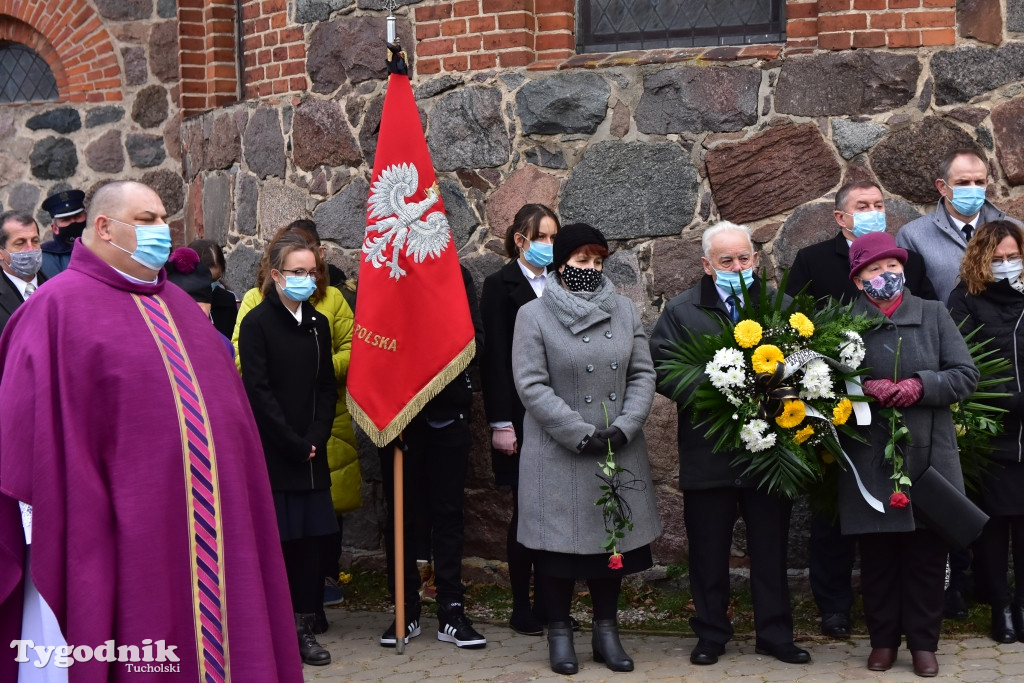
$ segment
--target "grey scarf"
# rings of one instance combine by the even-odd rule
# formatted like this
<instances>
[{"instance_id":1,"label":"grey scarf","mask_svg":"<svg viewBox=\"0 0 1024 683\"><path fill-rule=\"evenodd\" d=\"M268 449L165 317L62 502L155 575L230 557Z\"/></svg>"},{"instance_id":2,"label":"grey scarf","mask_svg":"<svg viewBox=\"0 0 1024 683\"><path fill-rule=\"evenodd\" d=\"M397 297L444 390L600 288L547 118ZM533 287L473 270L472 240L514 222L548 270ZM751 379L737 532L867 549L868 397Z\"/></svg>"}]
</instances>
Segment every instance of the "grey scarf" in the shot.
<instances>
[{"instance_id":1,"label":"grey scarf","mask_svg":"<svg viewBox=\"0 0 1024 683\"><path fill-rule=\"evenodd\" d=\"M584 328L609 317L615 307L615 289L608 277L604 276L600 287L594 292L571 292L563 286L556 271L547 273L547 280L542 301L561 323L575 333Z\"/></svg>"}]
</instances>

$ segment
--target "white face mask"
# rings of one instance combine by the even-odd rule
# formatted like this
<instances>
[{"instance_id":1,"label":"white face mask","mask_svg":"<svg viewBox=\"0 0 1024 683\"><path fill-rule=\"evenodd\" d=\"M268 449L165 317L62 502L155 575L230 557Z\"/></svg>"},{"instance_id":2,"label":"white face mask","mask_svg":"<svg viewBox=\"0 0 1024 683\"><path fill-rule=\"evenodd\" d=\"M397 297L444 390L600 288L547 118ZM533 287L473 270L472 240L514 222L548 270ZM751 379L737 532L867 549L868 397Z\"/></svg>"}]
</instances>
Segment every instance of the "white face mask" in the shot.
<instances>
[{"instance_id":1,"label":"white face mask","mask_svg":"<svg viewBox=\"0 0 1024 683\"><path fill-rule=\"evenodd\" d=\"M1006 279L1011 283L1017 281L1024 270L1024 262L1020 259L1006 261L1002 261L992 265L993 278L997 281Z\"/></svg>"}]
</instances>

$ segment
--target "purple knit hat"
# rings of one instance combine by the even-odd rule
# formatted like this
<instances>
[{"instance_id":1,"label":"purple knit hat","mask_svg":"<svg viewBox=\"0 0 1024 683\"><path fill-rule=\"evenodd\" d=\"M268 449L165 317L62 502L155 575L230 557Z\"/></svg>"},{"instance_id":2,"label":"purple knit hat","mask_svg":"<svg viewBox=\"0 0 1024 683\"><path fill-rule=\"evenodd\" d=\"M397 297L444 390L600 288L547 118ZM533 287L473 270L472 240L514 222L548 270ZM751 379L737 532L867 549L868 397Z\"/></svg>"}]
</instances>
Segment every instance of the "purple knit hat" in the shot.
<instances>
[{"instance_id":1,"label":"purple knit hat","mask_svg":"<svg viewBox=\"0 0 1024 683\"><path fill-rule=\"evenodd\" d=\"M895 258L905 265L908 258L908 252L897 245L894 238L886 232L875 232L866 234L855 239L850 246L849 259L850 269L849 276L851 280L868 265L879 260L889 258Z\"/></svg>"}]
</instances>

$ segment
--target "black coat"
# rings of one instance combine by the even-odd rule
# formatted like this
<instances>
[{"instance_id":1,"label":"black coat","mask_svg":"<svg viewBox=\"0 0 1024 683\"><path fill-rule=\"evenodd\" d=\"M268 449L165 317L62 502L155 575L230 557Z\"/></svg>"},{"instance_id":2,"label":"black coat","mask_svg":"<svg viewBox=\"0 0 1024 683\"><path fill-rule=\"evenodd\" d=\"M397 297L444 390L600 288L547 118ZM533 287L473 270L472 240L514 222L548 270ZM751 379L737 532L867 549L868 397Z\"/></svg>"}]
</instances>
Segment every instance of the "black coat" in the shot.
<instances>
[{"instance_id":1,"label":"black coat","mask_svg":"<svg viewBox=\"0 0 1024 683\"><path fill-rule=\"evenodd\" d=\"M0 305L0 334L18 307L24 302L20 292L16 286L5 273L0 273ZM47 279L41 270L37 274L37 285L42 285Z\"/></svg>"},{"instance_id":2,"label":"black coat","mask_svg":"<svg viewBox=\"0 0 1024 683\"><path fill-rule=\"evenodd\" d=\"M658 364L668 359L668 352L673 344L689 339L687 332L697 335L718 333L722 328L714 318L728 321L728 312L711 277L705 274L697 285L670 300L661 315L650 338L651 353L657 373L657 392L671 398L676 386L665 382L666 373ZM694 425L692 408L678 415L679 485L680 490L726 487L755 487L757 482L742 476L743 468L730 465L733 455L727 451L713 452L713 442L705 438L706 426L698 427ZM761 280L756 278L747 294L757 302L761 294ZM677 400L682 402L695 387L685 387Z\"/></svg>"},{"instance_id":3,"label":"black coat","mask_svg":"<svg viewBox=\"0 0 1024 683\"><path fill-rule=\"evenodd\" d=\"M1006 462L1024 462L1024 394L1021 390L1024 365L1024 293L1016 292L1004 278L991 284L978 295L969 295L965 282L958 283L951 293L948 304L954 321L959 325L962 321L961 331L965 336L974 329L981 328L973 341L990 340L986 348L997 350L997 357L1010 361L1012 366L1008 374L1010 381L992 391L1010 393L1009 398L989 400L989 402L1008 411L1003 417L1004 433L989 440L994 449L990 455L995 460Z\"/></svg>"},{"instance_id":4,"label":"black coat","mask_svg":"<svg viewBox=\"0 0 1024 683\"><path fill-rule=\"evenodd\" d=\"M805 284L809 284L806 292L820 302L829 297L849 303L859 297L860 291L849 277L849 244L841 231L835 238L817 243L799 250L789 273L786 290L788 295L795 296ZM936 291L927 277L924 261L921 255L913 251L908 251L908 258L905 268L906 288L915 295L926 300L937 300Z\"/></svg>"},{"instance_id":5,"label":"black coat","mask_svg":"<svg viewBox=\"0 0 1024 683\"><path fill-rule=\"evenodd\" d=\"M237 319L238 303L233 293L217 285L212 291L210 316L216 329L228 339L232 338Z\"/></svg>"},{"instance_id":6,"label":"black coat","mask_svg":"<svg viewBox=\"0 0 1024 683\"><path fill-rule=\"evenodd\" d=\"M537 298L517 261L513 260L484 280L480 305L487 342L485 352L480 355L484 403L488 422L512 422L519 446L523 444L523 425L525 410L514 385L511 359L514 327L517 315L522 306ZM500 485L514 485L518 479L519 453L512 456L492 450L492 463L496 483Z\"/></svg>"},{"instance_id":7,"label":"black coat","mask_svg":"<svg viewBox=\"0 0 1024 683\"><path fill-rule=\"evenodd\" d=\"M298 324L275 290L241 320L238 345L243 381L261 437L272 491L305 491L330 488L330 475L327 458L327 443L334 420L337 391L331 352L331 332L327 319L307 302L302 303L302 323ZM307 460L312 447L316 445L316 455L312 461Z\"/></svg>"}]
</instances>

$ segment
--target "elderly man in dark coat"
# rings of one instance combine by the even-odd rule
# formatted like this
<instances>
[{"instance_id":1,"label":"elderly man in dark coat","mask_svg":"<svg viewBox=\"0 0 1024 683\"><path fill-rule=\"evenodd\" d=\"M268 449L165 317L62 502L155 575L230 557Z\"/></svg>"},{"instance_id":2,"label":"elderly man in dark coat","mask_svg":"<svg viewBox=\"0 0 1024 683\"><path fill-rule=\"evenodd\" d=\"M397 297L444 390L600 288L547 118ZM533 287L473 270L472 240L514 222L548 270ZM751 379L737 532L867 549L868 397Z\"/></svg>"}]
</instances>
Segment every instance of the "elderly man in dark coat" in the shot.
<instances>
[{"instance_id":1,"label":"elderly man in dark coat","mask_svg":"<svg viewBox=\"0 0 1024 683\"><path fill-rule=\"evenodd\" d=\"M756 634L756 651L789 663L809 663L809 653L794 644L792 616L786 570L788 536L791 502L761 490L742 474L742 468L731 465L732 455L726 452L712 453L713 444L694 423L691 410L679 414L679 485L684 493L684 519L690 546L690 579L697 616L690 620L699 640L690 657L693 664L707 665L716 663L734 632L727 613L730 595L729 559L734 521L738 510L747 524L747 549L751 559L751 584ZM746 282L749 297L761 298L764 285L755 274L758 259L747 227L723 222L703 232L704 276L697 285L670 300L657 324L649 345L656 365L667 358L674 345L687 339L687 331L698 334L719 332L721 320L739 321L740 277ZM658 392L672 398L678 387L665 380L665 371L658 370ZM682 402L694 387L682 387L683 393L676 399Z\"/></svg>"}]
</instances>

